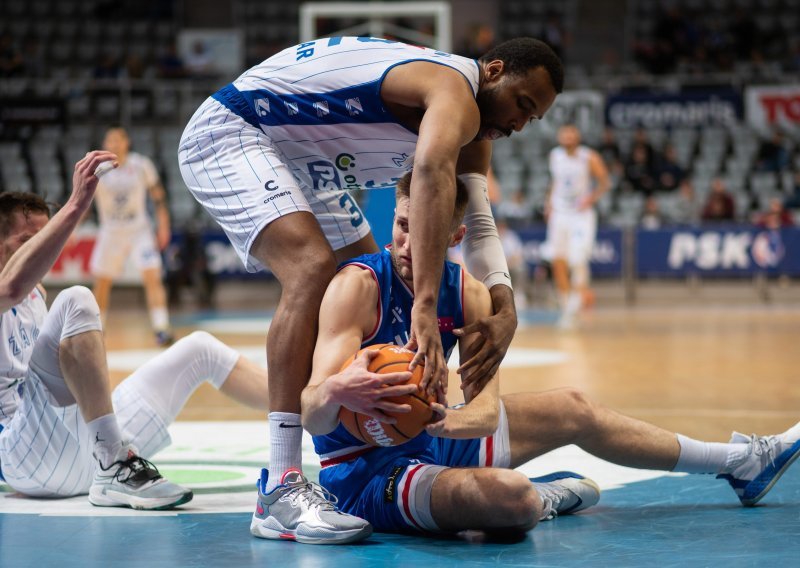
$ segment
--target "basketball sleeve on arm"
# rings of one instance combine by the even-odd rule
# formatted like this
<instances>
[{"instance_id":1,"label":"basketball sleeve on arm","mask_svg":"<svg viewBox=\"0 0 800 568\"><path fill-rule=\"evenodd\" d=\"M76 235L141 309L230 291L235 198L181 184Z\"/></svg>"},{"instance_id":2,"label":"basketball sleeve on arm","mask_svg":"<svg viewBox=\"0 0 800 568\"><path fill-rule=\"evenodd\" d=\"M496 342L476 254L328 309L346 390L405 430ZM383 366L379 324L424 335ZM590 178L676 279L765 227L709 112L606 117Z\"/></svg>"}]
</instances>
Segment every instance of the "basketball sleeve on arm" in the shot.
<instances>
[{"instance_id":1,"label":"basketball sleeve on arm","mask_svg":"<svg viewBox=\"0 0 800 568\"><path fill-rule=\"evenodd\" d=\"M508 267L491 209L488 197L487 179L485 175L475 173L459 174L459 178L465 185L469 195L464 221L467 227L467 231L463 240L464 256L467 268L472 275L485 284L489 288L499 284L505 285L512 288Z\"/></svg>"}]
</instances>

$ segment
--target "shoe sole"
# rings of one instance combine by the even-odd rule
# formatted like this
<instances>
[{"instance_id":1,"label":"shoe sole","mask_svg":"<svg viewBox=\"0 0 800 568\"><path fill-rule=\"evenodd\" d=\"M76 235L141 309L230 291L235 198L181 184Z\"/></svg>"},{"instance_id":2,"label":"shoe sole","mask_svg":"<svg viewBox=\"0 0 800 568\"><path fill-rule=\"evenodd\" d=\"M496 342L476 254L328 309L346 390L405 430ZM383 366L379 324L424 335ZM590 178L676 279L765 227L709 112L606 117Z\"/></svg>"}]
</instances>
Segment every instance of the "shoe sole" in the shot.
<instances>
[{"instance_id":1,"label":"shoe sole","mask_svg":"<svg viewBox=\"0 0 800 568\"><path fill-rule=\"evenodd\" d=\"M364 527L347 531L342 531L334 533L328 538L320 537L311 537L300 534L295 530L287 530L279 531L262 526L261 522L254 519L251 523L250 531L253 536L260 538L271 540L287 540L307 544L347 544L356 542L364 539L368 537L372 534L372 525L367 525Z\"/></svg>"},{"instance_id":2,"label":"shoe sole","mask_svg":"<svg viewBox=\"0 0 800 568\"><path fill-rule=\"evenodd\" d=\"M800 456L800 440L793 445L791 449L786 451L794 452L793 454L781 467L774 475L770 481L755 497L749 498L744 498L740 497L740 500L743 505L748 507L756 505L773 487L784 473Z\"/></svg>"},{"instance_id":3,"label":"shoe sole","mask_svg":"<svg viewBox=\"0 0 800 568\"><path fill-rule=\"evenodd\" d=\"M177 498L173 497L156 499L157 498L145 498L114 491L107 493L101 490L97 491L90 489L88 499L91 504L101 507L125 507L137 510L164 510L171 509L189 502L193 499L193 491L188 491Z\"/></svg>"}]
</instances>

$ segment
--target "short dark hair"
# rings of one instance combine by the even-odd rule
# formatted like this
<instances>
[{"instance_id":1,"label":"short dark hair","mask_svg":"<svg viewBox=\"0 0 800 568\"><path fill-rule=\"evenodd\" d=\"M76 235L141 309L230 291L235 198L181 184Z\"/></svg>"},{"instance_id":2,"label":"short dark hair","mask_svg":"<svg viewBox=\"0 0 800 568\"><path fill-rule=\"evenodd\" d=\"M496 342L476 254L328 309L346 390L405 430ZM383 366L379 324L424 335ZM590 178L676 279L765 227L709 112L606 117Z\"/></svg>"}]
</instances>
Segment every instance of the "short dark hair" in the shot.
<instances>
[{"instance_id":1,"label":"short dark hair","mask_svg":"<svg viewBox=\"0 0 800 568\"><path fill-rule=\"evenodd\" d=\"M0 194L0 233L4 237L6 237L11 226L12 218L17 211L21 211L26 220L32 214L44 214L50 217L50 210L46 201L41 197L33 193L21 192L5 192Z\"/></svg>"},{"instance_id":2,"label":"short dark hair","mask_svg":"<svg viewBox=\"0 0 800 568\"><path fill-rule=\"evenodd\" d=\"M456 176L456 197L452 222L452 228L457 228L461 223L463 219L469 198L469 195L465 184ZM410 170L397 182L395 195L396 199L403 197L410 200L410 186L412 174Z\"/></svg>"},{"instance_id":3,"label":"short dark hair","mask_svg":"<svg viewBox=\"0 0 800 568\"><path fill-rule=\"evenodd\" d=\"M498 45L490 50L478 60L485 63L495 60L503 60L505 71L512 75L523 75L531 69L543 66L550 76L552 85L557 94L563 91L564 75L563 64L554 51L544 42L533 38L521 37L509 40Z\"/></svg>"}]
</instances>

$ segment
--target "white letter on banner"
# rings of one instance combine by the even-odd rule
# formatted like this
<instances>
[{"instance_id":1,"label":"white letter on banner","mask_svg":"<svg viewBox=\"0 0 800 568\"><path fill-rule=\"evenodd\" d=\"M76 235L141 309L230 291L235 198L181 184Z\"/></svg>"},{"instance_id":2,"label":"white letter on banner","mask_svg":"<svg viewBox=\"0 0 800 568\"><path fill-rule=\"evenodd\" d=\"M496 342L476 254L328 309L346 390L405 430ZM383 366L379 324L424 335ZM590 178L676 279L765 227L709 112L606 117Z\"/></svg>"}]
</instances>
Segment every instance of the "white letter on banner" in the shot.
<instances>
[{"instance_id":1,"label":"white letter on banner","mask_svg":"<svg viewBox=\"0 0 800 568\"><path fill-rule=\"evenodd\" d=\"M748 249L751 243L751 237L750 233L727 233L724 237L721 256L721 266L724 268L733 268L733 267L745 269L749 267L749 258Z\"/></svg>"},{"instance_id":2,"label":"white letter on banner","mask_svg":"<svg viewBox=\"0 0 800 568\"><path fill-rule=\"evenodd\" d=\"M693 261L696 254L696 239L694 235L690 233L676 233L672 236L668 258L668 263L670 268L677 269L681 268L686 261Z\"/></svg>"},{"instance_id":3,"label":"white letter on banner","mask_svg":"<svg viewBox=\"0 0 800 568\"><path fill-rule=\"evenodd\" d=\"M719 264L719 256L721 240L721 234L709 232L699 236L699 252L695 262L698 268L705 270L716 268Z\"/></svg>"}]
</instances>

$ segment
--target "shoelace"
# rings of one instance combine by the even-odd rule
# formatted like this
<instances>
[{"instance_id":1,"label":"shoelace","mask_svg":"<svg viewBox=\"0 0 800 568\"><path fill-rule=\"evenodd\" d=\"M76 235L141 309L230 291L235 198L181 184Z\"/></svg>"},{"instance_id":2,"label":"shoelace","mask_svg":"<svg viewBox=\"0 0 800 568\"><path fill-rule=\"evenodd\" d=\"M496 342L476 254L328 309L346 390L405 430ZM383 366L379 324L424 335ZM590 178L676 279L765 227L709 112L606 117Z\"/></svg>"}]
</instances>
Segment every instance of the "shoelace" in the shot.
<instances>
[{"instance_id":1,"label":"shoelace","mask_svg":"<svg viewBox=\"0 0 800 568\"><path fill-rule=\"evenodd\" d=\"M755 434L751 435L750 443L754 454L761 457L765 456L768 458L770 465L774 466L775 452L775 447L778 439L774 436L764 437L760 437Z\"/></svg>"},{"instance_id":2,"label":"shoelace","mask_svg":"<svg viewBox=\"0 0 800 568\"><path fill-rule=\"evenodd\" d=\"M542 499L543 505L543 515L541 520L552 520L558 516L557 506L558 508L564 495L552 490L544 484L536 484L536 489Z\"/></svg>"},{"instance_id":3,"label":"shoelace","mask_svg":"<svg viewBox=\"0 0 800 568\"><path fill-rule=\"evenodd\" d=\"M123 484L131 482L136 482L142 484L148 481L154 481L162 477L156 466L147 460L137 455L134 455L126 459L115 461L106 468L100 464L100 468L104 471L108 471L115 466L119 466L114 476L116 480ZM121 477L126 471L128 476Z\"/></svg>"},{"instance_id":4,"label":"shoelace","mask_svg":"<svg viewBox=\"0 0 800 568\"><path fill-rule=\"evenodd\" d=\"M317 505L324 510L337 511L338 498L325 488L317 484L301 478L298 482L292 483L288 485L289 489L286 496L294 503L299 499L303 499L311 506Z\"/></svg>"}]
</instances>

